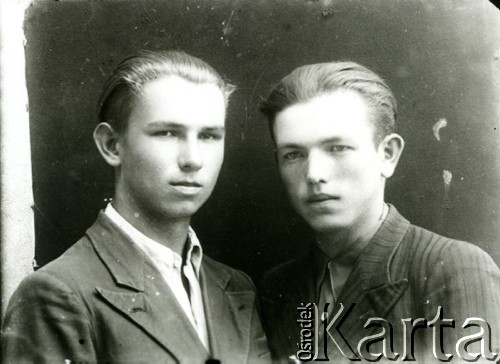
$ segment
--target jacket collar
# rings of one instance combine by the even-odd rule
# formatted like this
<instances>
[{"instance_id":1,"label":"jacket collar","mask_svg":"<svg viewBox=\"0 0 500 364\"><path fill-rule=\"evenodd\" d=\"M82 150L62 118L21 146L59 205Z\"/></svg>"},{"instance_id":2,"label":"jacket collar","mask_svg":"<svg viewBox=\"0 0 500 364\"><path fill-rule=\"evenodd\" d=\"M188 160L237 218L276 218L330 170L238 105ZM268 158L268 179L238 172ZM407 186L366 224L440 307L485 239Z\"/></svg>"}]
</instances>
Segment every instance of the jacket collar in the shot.
<instances>
[{"instance_id":1,"label":"jacket collar","mask_svg":"<svg viewBox=\"0 0 500 364\"><path fill-rule=\"evenodd\" d=\"M363 289L367 290L390 282L389 268L394 254L403 239L410 224L404 217L399 214L396 208L392 205L388 203L389 209L387 215L383 222L371 240L361 252L354 266L361 270L361 277L363 285ZM316 278L324 276L329 259L320 249L315 246L311 250L311 258L314 263L314 274ZM316 279L316 292L319 288L320 280Z\"/></svg>"},{"instance_id":2,"label":"jacket collar","mask_svg":"<svg viewBox=\"0 0 500 364\"><path fill-rule=\"evenodd\" d=\"M369 290L391 282L390 271L390 266L395 253L406 234L410 224L397 210L394 206L389 204L389 211L386 218L370 242L365 248L360 255L358 264L363 290Z\"/></svg>"},{"instance_id":3,"label":"jacket collar","mask_svg":"<svg viewBox=\"0 0 500 364\"><path fill-rule=\"evenodd\" d=\"M352 271L336 304L335 312L338 312L341 303L347 311L353 302L352 313L346 318L342 328L342 333L346 341L344 342L333 329L329 332L341 345L345 353L350 353L354 349L343 344L352 343L357 343L361 337L372 334L374 329L365 327L367 320L372 317L388 318L391 312L408 287L408 279L404 277L391 277L391 265L394 255L403 241L410 224L397 211L391 204L388 215L370 242L361 253Z\"/></svg>"},{"instance_id":4,"label":"jacket collar","mask_svg":"<svg viewBox=\"0 0 500 364\"><path fill-rule=\"evenodd\" d=\"M353 314L346 319L342 333L346 339L345 343L357 343L361 337L365 337L373 333L374 328L367 328L366 323L369 318L374 317L389 318L393 309L408 287L408 277L391 277L391 266L394 255L402 243L410 225L408 221L398 213L394 206L390 205L388 215L370 242L361 253L351 275L346 283L346 287L339 298L339 302L347 306L353 303L357 304L353 307ZM353 349L343 345L344 352L349 353ZM341 342L336 332L329 332ZM355 289L359 286L363 289Z\"/></svg>"},{"instance_id":5,"label":"jacket collar","mask_svg":"<svg viewBox=\"0 0 500 364\"><path fill-rule=\"evenodd\" d=\"M338 299L345 304L352 302L359 303L366 294L374 306L375 312L387 313L407 287L408 283L406 277L393 281L390 275L390 268L393 257L405 236L410 224L397 210L394 206L389 204L389 211L386 218L370 242L361 253ZM300 302L312 302L317 299L316 278L318 270L313 247L304 259L297 261L296 269L291 272L286 283L287 288L282 292L286 295L283 300L293 303ZM363 289L352 289L358 287Z\"/></svg>"},{"instance_id":6,"label":"jacket collar","mask_svg":"<svg viewBox=\"0 0 500 364\"><path fill-rule=\"evenodd\" d=\"M144 292L145 282L145 270L146 258L144 252L139 249L133 242L103 211L100 211L97 221L86 231L98 255L107 267L114 279L117 285L127 287L140 292Z\"/></svg>"},{"instance_id":7,"label":"jacket collar","mask_svg":"<svg viewBox=\"0 0 500 364\"><path fill-rule=\"evenodd\" d=\"M406 277L391 278L391 264L395 254L403 240L410 225L408 221L400 215L394 206L389 205L389 212L386 218L370 242L361 253L350 275L338 300L347 305L354 302L358 305L357 310L363 310L365 316L375 313L381 317L386 317L408 287L408 281ZM361 286L362 290L354 289Z\"/></svg>"},{"instance_id":8,"label":"jacket collar","mask_svg":"<svg viewBox=\"0 0 500 364\"><path fill-rule=\"evenodd\" d=\"M108 303L137 325L181 362L203 362L209 356L192 325L184 314L175 296L163 279L160 273L140 249L101 211L95 223L86 232L97 253L108 269L116 284L116 287L95 287L98 294Z\"/></svg>"},{"instance_id":9,"label":"jacket collar","mask_svg":"<svg viewBox=\"0 0 500 364\"><path fill-rule=\"evenodd\" d=\"M163 280L161 275L144 253L101 211L96 221L86 232L97 253L108 269L118 287L111 288L95 287L100 296L134 322L181 362L205 362L209 355L169 287ZM232 279L231 274L218 263L204 256L200 272L200 279L209 335L212 356L217 359L232 360L236 358L236 362L245 362L250 348L251 325L255 302L255 291L231 290L230 284Z\"/></svg>"}]
</instances>

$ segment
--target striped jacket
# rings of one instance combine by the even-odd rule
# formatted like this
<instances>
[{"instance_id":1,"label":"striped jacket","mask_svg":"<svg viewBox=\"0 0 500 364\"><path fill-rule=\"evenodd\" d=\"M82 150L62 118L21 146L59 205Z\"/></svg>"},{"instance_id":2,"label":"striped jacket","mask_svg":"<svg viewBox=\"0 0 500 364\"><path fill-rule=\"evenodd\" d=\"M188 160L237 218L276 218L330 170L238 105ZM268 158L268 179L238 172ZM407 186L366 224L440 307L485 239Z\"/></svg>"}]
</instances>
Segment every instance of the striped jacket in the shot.
<instances>
[{"instance_id":1,"label":"striped jacket","mask_svg":"<svg viewBox=\"0 0 500 364\"><path fill-rule=\"evenodd\" d=\"M326 355L331 362L339 363L344 361L376 358L378 354L382 354L381 360L397 357L401 360L414 358L421 363L437 362L452 353L451 363L461 362L461 357L457 355L457 343L461 353L468 336L482 331L480 326L463 327L467 319L477 318L485 320L484 330L485 356L492 358L493 353L500 353L500 271L489 255L475 245L447 238L410 224L394 207L390 206L389 214L372 240L360 255L326 323L328 329ZM285 362L298 354L300 346L310 333L300 325L298 307L311 302L318 303L314 255L311 251L306 257L282 264L265 275L261 287L262 319L275 360ZM468 353L480 352L479 342L467 348ZM322 348L316 358L326 358ZM433 336L434 326L437 334L435 343ZM454 320L454 328L448 327L452 323L446 320ZM319 333L324 332L319 320Z\"/></svg>"}]
</instances>

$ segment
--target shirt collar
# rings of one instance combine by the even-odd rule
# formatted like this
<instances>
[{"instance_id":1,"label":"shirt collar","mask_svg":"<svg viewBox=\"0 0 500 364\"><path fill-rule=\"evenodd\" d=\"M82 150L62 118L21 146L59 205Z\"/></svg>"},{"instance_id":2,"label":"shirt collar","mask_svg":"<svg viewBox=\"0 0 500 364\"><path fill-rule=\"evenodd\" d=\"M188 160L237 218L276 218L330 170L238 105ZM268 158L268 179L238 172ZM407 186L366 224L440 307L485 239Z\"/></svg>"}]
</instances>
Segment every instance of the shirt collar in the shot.
<instances>
[{"instance_id":1,"label":"shirt collar","mask_svg":"<svg viewBox=\"0 0 500 364\"><path fill-rule=\"evenodd\" d=\"M135 244L153 261L155 265L164 265L171 269L180 269L182 265L182 257L171 249L146 236L131 224L121 215L114 208L110 202L104 211L107 216L128 235ZM189 227L187 240L188 248L186 256L186 261L192 265L198 278L199 278L200 271L203 253L201 245L193 229Z\"/></svg>"}]
</instances>

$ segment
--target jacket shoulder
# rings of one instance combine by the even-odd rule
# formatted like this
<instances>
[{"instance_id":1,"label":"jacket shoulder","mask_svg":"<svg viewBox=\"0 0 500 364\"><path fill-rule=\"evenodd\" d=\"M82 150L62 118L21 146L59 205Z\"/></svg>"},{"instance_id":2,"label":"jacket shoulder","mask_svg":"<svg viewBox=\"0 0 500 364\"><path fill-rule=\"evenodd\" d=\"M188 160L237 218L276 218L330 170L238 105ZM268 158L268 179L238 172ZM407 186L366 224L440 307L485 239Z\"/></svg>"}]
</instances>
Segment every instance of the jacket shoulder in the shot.
<instances>
[{"instance_id":1,"label":"jacket shoulder","mask_svg":"<svg viewBox=\"0 0 500 364\"><path fill-rule=\"evenodd\" d=\"M406 246L404 249L411 251L412 258L426 261L430 270L434 268L436 264L451 266L465 266L480 264L485 267L497 267L490 255L478 246L468 242L449 238L414 225L411 225L405 238Z\"/></svg>"},{"instance_id":2,"label":"jacket shoulder","mask_svg":"<svg viewBox=\"0 0 500 364\"><path fill-rule=\"evenodd\" d=\"M95 284L94 280L101 280L107 273L102 262L96 253L88 237L84 236L74 244L60 256L53 261L44 266L34 273L33 276L51 276L55 277L69 286L75 288L80 286L84 286L88 283Z\"/></svg>"},{"instance_id":3,"label":"jacket shoulder","mask_svg":"<svg viewBox=\"0 0 500 364\"><path fill-rule=\"evenodd\" d=\"M431 237L427 245L427 255L433 258L428 260L432 263L434 272L437 268L444 274L448 274L457 278L456 274L460 274L463 278L469 272L474 271L481 275L493 272L497 273L499 270L496 264L488 253L478 246L469 242L448 238L421 228L416 228L416 231L422 231Z\"/></svg>"},{"instance_id":4,"label":"jacket shoulder","mask_svg":"<svg viewBox=\"0 0 500 364\"><path fill-rule=\"evenodd\" d=\"M26 308L28 311L32 307L37 307L38 303L51 303L60 300L60 304L53 305L56 307L75 307L81 304L79 296L75 294L75 290L68 281L63 279L63 272L60 274L54 274L50 270L42 269L31 274L23 279L10 299L8 311L13 308L20 309ZM64 306L62 303L63 301L67 303Z\"/></svg>"},{"instance_id":5,"label":"jacket shoulder","mask_svg":"<svg viewBox=\"0 0 500 364\"><path fill-rule=\"evenodd\" d=\"M500 274L500 270L494 261L483 249L471 243L449 238L417 226L411 225L402 243L390 263L390 271L393 280L408 278L416 299L420 296L433 292L440 297L440 301L444 300L445 287L449 288L455 285L471 284L475 281L474 285L478 287L494 286L498 288ZM469 292L466 296L473 297L477 292ZM465 294L465 289L459 290Z\"/></svg>"},{"instance_id":6,"label":"jacket shoulder","mask_svg":"<svg viewBox=\"0 0 500 364\"><path fill-rule=\"evenodd\" d=\"M500 312L497 308L500 303L500 270L490 255L478 246L468 242L448 238L418 227L412 227L410 237L414 239L407 244L407 249L412 248L416 253L406 259L410 279L416 289L417 297L415 299L423 300L424 304L422 307L429 313L428 317L433 317L436 313L435 307L442 307L443 311L461 325L468 317L478 317L492 325L493 331L500 332Z\"/></svg>"},{"instance_id":7,"label":"jacket shoulder","mask_svg":"<svg viewBox=\"0 0 500 364\"><path fill-rule=\"evenodd\" d=\"M23 279L15 291L10 300L8 309L17 309L25 307L28 309L38 302L52 303L59 299L61 302L54 304L54 307L63 307L62 301L66 302L66 307L75 307L82 304L85 299L89 294L89 290L93 290L94 277L103 268L99 269L98 265L101 265L90 243L86 237L83 237L59 257Z\"/></svg>"}]
</instances>

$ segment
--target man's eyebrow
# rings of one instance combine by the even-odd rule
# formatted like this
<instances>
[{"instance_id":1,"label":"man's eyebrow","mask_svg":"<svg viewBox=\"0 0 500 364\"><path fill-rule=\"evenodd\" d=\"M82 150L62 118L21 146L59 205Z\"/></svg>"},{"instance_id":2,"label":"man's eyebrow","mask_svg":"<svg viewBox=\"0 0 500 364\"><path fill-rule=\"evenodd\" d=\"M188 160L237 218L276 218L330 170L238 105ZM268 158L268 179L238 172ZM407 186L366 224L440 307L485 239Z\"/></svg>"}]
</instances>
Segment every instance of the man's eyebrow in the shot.
<instances>
[{"instance_id":1,"label":"man's eyebrow","mask_svg":"<svg viewBox=\"0 0 500 364\"><path fill-rule=\"evenodd\" d=\"M223 126L204 126L206 127L202 127L202 130L206 132L217 132L221 133L225 132L225 127Z\"/></svg>"},{"instance_id":2,"label":"man's eyebrow","mask_svg":"<svg viewBox=\"0 0 500 364\"><path fill-rule=\"evenodd\" d=\"M304 146L305 145L301 144L290 142L291 143L284 142L286 143L277 144L277 149L284 149L288 148L292 149L303 148ZM331 137L329 138L321 139L319 142L321 145L334 143L345 142L346 140L345 138L339 137Z\"/></svg>"},{"instance_id":3,"label":"man's eyebrow","mask_svg":"<svg viewBox=\"0 0 500 364\"><path fill-rule=\"evenodd\" d=\"M329 144L334 143L345 142L346 140L346 138L340 137L332 137L324 139L321 142L321 144Z\"/></svg>"},{"instance_id":4,"label":"man's eyebrow","mask_svg":"<svg viewBox=\"0 0 500 364\"><path fill-rule=\"evenodd\" d=\"M181 123L160 120L158 121L154 121L147 124L148 129L149 128L159 128L166 127L176 129L185 129L188 127L187 126ZM204 126L200 129L206 132L219 132L221 133L225 131L225 127L223 126L214 126L206 125L208 126Z\"/></svg>"},{"instance_id":5,"label":"man's eyebrow","mask_svg":"<svg viewBox=\"0 0 500 364\"><path fill-rule=\"evenodd\" d=\"M288 149L286 148L295 149L302 148L303 146L299 144L295 143L279 143L281 144L277 144L276 148L279 149Z\"/></svg>"},{"instance_id":6,"label":"man's eyebrow","mask_svg":"<svg viewBox=\"0 0 500 364\"><path fill-rule=\"evenodd\" d=\"M149 122L147 125L148 128L167 127L179 129L185 128L185 126L179 123L167 121L160 120L158 121Z\"/></svg>"}]
</instances>

